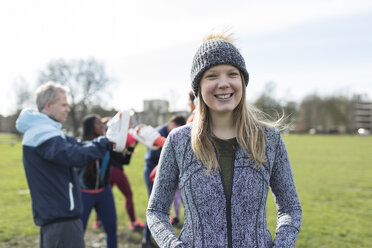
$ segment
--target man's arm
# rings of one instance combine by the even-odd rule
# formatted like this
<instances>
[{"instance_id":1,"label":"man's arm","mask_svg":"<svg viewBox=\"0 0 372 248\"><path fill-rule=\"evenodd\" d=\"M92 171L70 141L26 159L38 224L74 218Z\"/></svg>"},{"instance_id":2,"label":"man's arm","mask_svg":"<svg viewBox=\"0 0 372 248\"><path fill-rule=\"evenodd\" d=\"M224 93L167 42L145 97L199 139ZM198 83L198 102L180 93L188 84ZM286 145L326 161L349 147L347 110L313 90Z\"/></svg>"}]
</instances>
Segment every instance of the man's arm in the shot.
<instances>
[{"instance_id":1,"label":"man's arm","mask_svg":"<svg viewBox=\"0 0 372 248\"><path fill-rule=\"evenodd\" d=\"M97 159L103 158L106 152L112 149L112 145L106 137L102 136L97 138L92 141L79 142L75 140L70 137L66 139L60 136L56 136L46 141L37 147L36 150L41 157L54 163L62 166L75 167L83 167Z\"/></svg>"}]
</instances>

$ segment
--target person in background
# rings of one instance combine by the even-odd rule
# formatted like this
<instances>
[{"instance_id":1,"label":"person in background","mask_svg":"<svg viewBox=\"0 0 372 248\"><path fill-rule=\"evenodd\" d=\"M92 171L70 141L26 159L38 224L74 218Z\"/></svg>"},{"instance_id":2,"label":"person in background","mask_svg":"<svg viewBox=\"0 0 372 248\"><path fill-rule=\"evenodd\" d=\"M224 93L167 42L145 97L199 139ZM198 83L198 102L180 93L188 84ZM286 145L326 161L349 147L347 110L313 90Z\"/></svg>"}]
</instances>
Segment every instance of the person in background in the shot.
<instances>
[{"instance_id":1,"label":"person in background","mask_svg":"<svg viewBox=\"0 0 372 248\"><path fill-rule=\"evenodd\" d=\"M173 201L174 213L170 220L170 223L174 226L180 226L181 222L180 221L180 208L182 201L181 193L180 192L179 188L178 188L175 193L174 199ZM196 99L192 90L189 93L189 97L188 102L189 110L190 114L186 121L186 124L190 123L194 120L195 112L195 105Z\"/></svg>"},{"instance_id":2,"label":"person in background","mask_svg":"<svg viewBox=\"0 0 372 248\"><path fill-rule=\"evenodd\" d=\"M136 219L134 204L133 199L133 195L129 180L124 171L123 165L129 165L131 157L137 143L135 139L132 135L128 133L126 145L126 149L122 152L116 152L112 151L110 155L110 183L112 188L115 184L117 186L125 198L125 202L124 205L128 214L130 221L130 226L129 226L132 231L140 231L144 229L144 224L140 220ZM93 228L100 228L100 220L97 214L96 219L93 223ZM105 126L110 119L110 117L104 117L101 121Z\"/></svg>"},{"instance_id":3,"label":"person in background","mask_svg":"<svg viewBox=\"0 0 372 248\"><path fill-rule=\"evenodd\" d=\"M88 222L91 211L94 208L100 219L106 233L106 242L108 248L117 248L117 220L114 200L110 184L110 151L107 151L104 157L96 160L86 165L87 166L78 170L78 171L82 196L83 208L82 218L84 230L85 230ZM87 115L83 121L83 132L82 141L88 141L104 135L105 132L104 125L101 121L101 118L97 115Z\"/></svg>"},{"instance_id":4,"label":"person in background","mask_svg":"<svg viewBox=\"0 0 372 248\"><path fill-rule=\"evenodd\" d=\"M189 93L189 97L188 102L189 110L190 114L189 117L188 117L186 122L187 124L192 122L194 120L196 104L197 101L194 94L192 90Z\"/></svg>"},{"instance_id":5,"label":"person in background","mask_svg":"<svg viewBox=\"0 0 372 248\"><path fill-rule=\"evenodd\" d=\"M53 82L48 82L39 86L36 91L36 102L38 110L26 109L22 110L16 122L16 129L24 134L22 143L23 149L23 162L31 196L34 221L36 225L40 226L40 247L72 247L81 248L85 247L83 227L80 217L82 212L81 197L78 178L74 168L77 167L81 168L98 159L102 159L113 147L112 142L117 143L114 137L100 137L88 142L80 142L73 137L65 135L62 131L62 125L66 120L70 111L66 95L68 88Z\"/></svg>"},{"instance_id":6,"label":"person in background","mask_svg":"<svg viewBox=\"0 0 372 248\"><path fill-rule=\"evenodd\" d=\"M180 192L179 188L178 188L175 193L174 199L173 202L174 211L173 215L170 220L171 224L174 226L180 226L180 208L182 201L181 193ZM186 124L190 123L194 120L195 112L195 103L196 99L192 90L190 90L188 96L189 94L188 103L190 115L187 117Z\"/></svg>"},{"instance_id":7,"label":"person in background","mask_svg":"<svg viewBox=\"0 0 372 248\"><path fill-rule=\"evenodd\" d=\"M194 122L172 131L164 145L159 163L154 185L147 209L147 222L154 238L160 247L268 247L294 247L300 230L302 218L302 208L298 197L286 147L277 128L272 124L261 119L258 112L246 103L246 87L249 81L249 75L240 51L233 45L231 37L225 34L217 34L208 36L195 54L191 71L191 85L198 102ZM179 186L184 204L185 221L179 237L176 236L168 217L174 194ZM266 203L269 187L273 193L278 213L275 238L273 240L266 223Z\"/></svg>"},{"instance_id":8,"label":"person in background","mask_svg":"<svg viewBox=\"0 0 372 248\"><path fill-rule=\"evenodd\" d=\"M151 194L153 184L152 184L150 179L150 175L152 171L158 163L159 161L160 154L162 150L161 148L155 150L148 148L145 155L144 177L148 192L149 197ZM173 116L169 119L168 123L160 127L157 131L161 136L166 138L171 131L175 128L179 127L185 124L186 120L183 116ZM151 240L151 234L149 229L147 225L145 224L142 243L143 248L151 247L155 247ZM169 214L168 216L168 222L169 220Z\"/></svg>"}]
</instances>

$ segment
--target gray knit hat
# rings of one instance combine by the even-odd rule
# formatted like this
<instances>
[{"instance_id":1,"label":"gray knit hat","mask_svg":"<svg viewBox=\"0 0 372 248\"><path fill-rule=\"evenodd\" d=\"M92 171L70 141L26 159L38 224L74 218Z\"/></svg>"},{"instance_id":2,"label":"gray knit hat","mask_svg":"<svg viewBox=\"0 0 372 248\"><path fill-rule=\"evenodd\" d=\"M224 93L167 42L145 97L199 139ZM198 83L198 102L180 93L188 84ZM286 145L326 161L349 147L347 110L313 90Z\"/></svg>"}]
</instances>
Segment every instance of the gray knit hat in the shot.
<instances>
[{"instance_id":1,"label":"gray knit hat","mask_svg":"<svg viewBox=\"0 0 372 248\"><path fill-rule=\"evenodd\" d=\"M232 65L238 68L243 75L246 86L248 85L249 77L248 71L246 70L245 63L244 59L237 48L231 43L225 40L218 38L208 40L201 45L197 51L194 57L191 72L192 89L196 97L197 95L200 81L203 74L206 70L216 65L223 64L227 64Z\"/></svg>"}]
</instances>

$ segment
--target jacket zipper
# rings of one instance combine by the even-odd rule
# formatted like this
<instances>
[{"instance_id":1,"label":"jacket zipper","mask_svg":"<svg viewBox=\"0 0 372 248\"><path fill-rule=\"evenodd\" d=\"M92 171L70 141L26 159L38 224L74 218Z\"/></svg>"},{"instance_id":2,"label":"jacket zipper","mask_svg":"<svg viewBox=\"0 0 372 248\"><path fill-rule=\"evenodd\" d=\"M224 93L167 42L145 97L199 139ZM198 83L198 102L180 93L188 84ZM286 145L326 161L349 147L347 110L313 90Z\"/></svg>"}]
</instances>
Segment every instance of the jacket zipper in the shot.
<instances>
[{"instance_id":1,"label":"jacket zipper","mask_svg":"<svg viewBox=\"0 0 372 248\"><path fill-rule=\"evenodd\" d=\"M225 195L226 203L226 212L227 230L228 248L232 248L232 231L231 214L231 197L233 193L233 184L235 161L236 146L234 145L233 144L234 150L234 157L232 167L231 186L231 193L230 198L228 198L226 193L225 188L223 185L223 180L221 172L220 173L220 177L223 189ZM215 145L214 147L217 154L218 154L218 150ZM228 208L230 211L227 211Z\"/></svg>"},{"instance_id":2,"label":"jacket zipper","mask_svg":"<svg viewBox=\"0 0 372 248\"><path fill-rule=\"evenodd\" d=\"M231 193L230 198L228 198L225 189L226 188L222 185L226 200L226 214L227 228L228 247L228 248L232 248L232 230L231 215L231 200L233 185L234 170L235 158L233 164L232 168L231 187ZM220 172L220 176L222 184L223 184L222 174ZM229 209L230 211L227 211Z\"/></svg>"},{"instance_id":3,"label":"jacket zipper","mask_svg":"<svg viewBox=\"0 0 372 248\"><path fill-rule=\"evenodd\" d=\"M230 210L230 212L226 211L227 225L228 244L228 247L231 248L232 248L232 232L231 215L231 199L228 199L226 202L227 206Z\"/></svg>"},{"instance_id":4,"label":"jacket zipper","mask_svg":"<svg viewBox=\"0 0 372 248\"><path fill-rule=\"evenodd\" d=\"M232 227L231 210L231 198L233 194L233 185L234 179L233 181L234 175L235 159L235 155L234 153L234 158L232 168L231 185L231 192L229 200L228 198L229 209L230 209L229 213L230 213L228 217L229 218L228 227L228 239L229 243L228 244L230 248L232 248Z\"/></svg>"},{"instance_id":5,"label":"jacket zipper","mask_svg":"<svg viewBox=\"0 0 372 248\"><path fill-rule=\"evenodd\" d=\"M97 190L99 188L100 174L99 162L100 161L96 160L96 176L97 174L96 179L95 189Z\"/></svg>"}]
</instances>

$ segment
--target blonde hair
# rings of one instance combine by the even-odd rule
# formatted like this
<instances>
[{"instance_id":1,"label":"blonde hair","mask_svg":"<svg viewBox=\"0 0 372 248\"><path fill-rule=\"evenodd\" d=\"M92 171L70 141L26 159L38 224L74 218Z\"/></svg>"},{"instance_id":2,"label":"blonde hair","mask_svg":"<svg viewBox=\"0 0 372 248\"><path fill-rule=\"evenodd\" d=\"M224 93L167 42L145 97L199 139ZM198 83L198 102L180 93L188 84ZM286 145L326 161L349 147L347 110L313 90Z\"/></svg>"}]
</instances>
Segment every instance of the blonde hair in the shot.
<instances>
[{"instance_id":1,"label":"blonde hair","mask_svg":"<svg viewBox=\"0 0 372 248\"><path fill-rule=\"evenodd\" d=\"M233 43L234 41L233 35L230 31L229 33L229 29L226 29L222 31L217 33L211 33L206 36L203 41L204 42L209 41L207 40L218 39L222 39L228 42Z\"/></svg>"},{"instance_id":2,"label":"blonde hair","mask_svg":"<svg viewBox=\"0 0 372 248\"><path fill-rule=\"evenodd\" d=\"M237 141L240 147L247 156L252 155L251 159L255 162L257 169L265 160L265 139L264 128L276 126L280 123L280 120L276 122L271 122L267 121L263 112L247 104L245 100L246 96L243 76L240 72L242 79L242 97L238 105L233 111L233 123L235 123L235 132ZM193 151L197 159L201 161L206 166L208 171L216 170L219 166L214 146L211 137L211 121L209 109L202 97L200 91L200 83L199 85L198 104L191 132L191 142ZM231 40L229 35L226 40L224 35L219 33L218 38L224 39L227 41ZM218 37L214 34L207 37L212 39Z\"/></svg>"}]
</instances>

